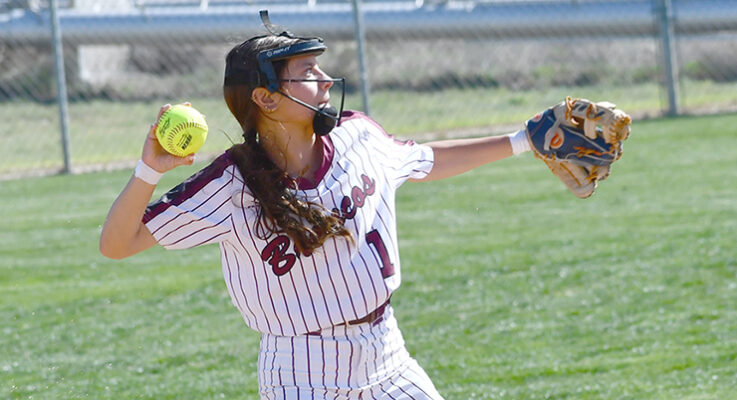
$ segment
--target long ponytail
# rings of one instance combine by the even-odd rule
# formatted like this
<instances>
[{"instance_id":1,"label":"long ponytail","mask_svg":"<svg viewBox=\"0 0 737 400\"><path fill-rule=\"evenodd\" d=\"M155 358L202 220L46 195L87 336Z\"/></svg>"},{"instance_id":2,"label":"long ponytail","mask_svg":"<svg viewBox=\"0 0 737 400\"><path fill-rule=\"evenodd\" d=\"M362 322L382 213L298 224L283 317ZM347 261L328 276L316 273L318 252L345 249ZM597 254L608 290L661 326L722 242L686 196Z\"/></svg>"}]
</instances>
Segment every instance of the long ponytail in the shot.
<instances>
[{"instance_id":1,"label":"long ponytail","mask_svg":"<svg viewBox=\"0 0 737 400\"><path fill-rule=\"evenodd\" d=\"M330 237L344 237L352 240L351 233L345 228L343 219L329 211L322 204L303 199L289 182L296 183L286 172L278 167L269 157L259 142L257 129L258 107L251 98L251 92L257 87L263 85L264 80L259 77L257 62L258 51L296 43L300 40L271 35L251 39L233 48L226 58L227 68L235 68L254 77L248 84L230 85L224 86L224 98L230 110L243 129L243 143L233 145L230 151L231 157L259 206L256 234L262 240L275 233L285 233L293 240L298 251L303 254L310 254L325 243ZM284 68L284 62L275 64L276 73L280 75Z\"/></svg>"}]
</instances>

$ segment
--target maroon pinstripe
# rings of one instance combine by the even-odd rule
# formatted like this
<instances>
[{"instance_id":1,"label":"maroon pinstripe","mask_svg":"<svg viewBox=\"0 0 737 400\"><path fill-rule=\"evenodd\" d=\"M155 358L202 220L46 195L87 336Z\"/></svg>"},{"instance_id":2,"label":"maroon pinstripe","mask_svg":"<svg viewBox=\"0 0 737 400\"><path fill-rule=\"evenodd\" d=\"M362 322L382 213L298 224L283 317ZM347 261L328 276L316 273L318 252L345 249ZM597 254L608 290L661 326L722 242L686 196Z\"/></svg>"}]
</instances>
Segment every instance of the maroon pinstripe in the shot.
<instances>
[{"instance_id":1,"label":"maroon pinstripe","mask_svg":"<svg viewBox=\"0 0 737 400\"><path fill-rule=\"evenodd\" d=\"M355 245L344 239L331 239L310 255L300 254L286 235L258 236L255 231L258 206L227 152L148 207L143 220L158 242L168 248L185 248L219 242L224 280L233 304L241 313L247 325L263 334L259 359L259 380L263 398L355 398L387 392L401 393L389 378L399 379L398 370L416 367L419 389L431 387L429 393L415 397L422 390L409 390L410 385L400 383L410 398L438 398L430 381L408 355L389 306L385 311L386 315L378 324L340 325L348 321L359 319L386 302L402 279L396 234L395 191L407 178L422 178L433 166L432 149L412 142L399 142L363 114L346 111L341 126L322 139L324 157L314 181L299 179L293 189L298 195L323 204L328 209L340 212L355 240ZM304 334L318 331L317 336Z\"/></svg>"}]
</instances>

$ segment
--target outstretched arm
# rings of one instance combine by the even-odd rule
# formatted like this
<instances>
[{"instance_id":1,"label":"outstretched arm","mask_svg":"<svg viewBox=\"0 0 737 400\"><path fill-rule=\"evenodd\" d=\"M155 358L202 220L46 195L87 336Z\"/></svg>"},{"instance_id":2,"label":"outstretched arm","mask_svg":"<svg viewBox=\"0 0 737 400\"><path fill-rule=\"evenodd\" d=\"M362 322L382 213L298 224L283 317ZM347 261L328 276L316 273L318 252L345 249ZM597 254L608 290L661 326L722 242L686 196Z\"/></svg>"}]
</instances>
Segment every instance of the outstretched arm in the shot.
<instances>
[{"instance_id":1,"label":"outstretched arm","mask_svg":"<svg viewBox=\"0 0 737 400\"><path fill-rule=\"evenodd\" d=\"M112 205L102 229L100 240L100 252L108 258L121 259L135 254L151 247L157 243L155 239L142 222L142 217L154 191L156 183L161 174L180 165L192 165L195 156L177 157L166 152L157 141L155 133L157 123L149 131L143 148L141 160L134 175ZM168 109L171 105L165 105L160 111L157 120Z\"/></svg>"},{"instance_id":2,"label":"outstretched arm","mask_svg":"<svg viewBox=\"0 0 737 400\"><path fill-rule=\"evenodd\" d=\"M511 134L479 138L447 140L425 143L433 149L434 157L434 165L429 174L423 179L413 181L428 181L442 179L458 175L480 166L529 150L525 131L523 130Z\"/></svg>"}]
</instances>

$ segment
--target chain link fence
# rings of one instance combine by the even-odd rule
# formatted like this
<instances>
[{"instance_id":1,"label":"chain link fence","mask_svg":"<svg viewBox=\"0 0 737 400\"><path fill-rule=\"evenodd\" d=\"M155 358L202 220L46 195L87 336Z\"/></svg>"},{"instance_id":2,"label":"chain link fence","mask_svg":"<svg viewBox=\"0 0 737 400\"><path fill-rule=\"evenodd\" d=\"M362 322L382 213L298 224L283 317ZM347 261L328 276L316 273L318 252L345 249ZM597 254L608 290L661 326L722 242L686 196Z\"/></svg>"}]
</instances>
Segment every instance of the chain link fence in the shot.
<instances>
[{"instance_id":1,"label":"chain link fence","mask_svg":"<svg viewBox=\"0 0 737 400\"><path fill-rule=\"evenodd\" d=\"M737 106L737 1L724 0L657 0L439 1L362 1L366 38L364 44L371 114L391 133L421 141L431 137L468 135L517 129L526 118L568 96L613 101L638 119L670 113L691 114L733 111ZM58 0L69 113L69 161L72 172L131 166L138 159L145 132L162 104L189 101L206 115L211 129L202 156L218 154L240 138L240 132L223 101L221 91L224 56L231 46L261 31L258 9L269 8L273 23L282 24L296 34L324 36L330 50L319 58L324 71L347 79L347 107L363 109L359 66L351 2L335 0L212 1L176 0ZM5 123L0 126L0 174L4 179L65 170L48 2L38 0L0 0L0 115Z\"/></svg>"}]
</instances>

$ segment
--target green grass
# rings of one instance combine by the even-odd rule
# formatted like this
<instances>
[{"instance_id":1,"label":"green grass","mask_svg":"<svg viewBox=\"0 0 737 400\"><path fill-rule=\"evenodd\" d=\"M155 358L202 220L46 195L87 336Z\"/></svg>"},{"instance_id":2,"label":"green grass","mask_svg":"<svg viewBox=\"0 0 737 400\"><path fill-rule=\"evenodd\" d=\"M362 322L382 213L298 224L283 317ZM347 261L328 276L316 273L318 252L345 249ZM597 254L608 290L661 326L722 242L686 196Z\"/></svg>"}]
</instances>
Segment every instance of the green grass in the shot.
<instances>
[{"instance_id":1,"label":"green grass","mask_svg":"<svg viewBox=\"0 0 737 400\"><path fill-rule=\"evenodd\" d=\"M633 86L598 86L515 91L503 88L458 88L432 92L378 91L371 95L372 115L383 124L388 132L402 136L411 136L492 126L518 126L531 116L570 95L599 101L604 99L617 103L620 108L635 115L660 115L665 105L661 91L656 84L640 84ZM144 136L163 101L135 102L96 101L71 103L69 109L70 150L73 167L78 168L102 164L136 160L139 156ZM22 102L11 102L0 105L0 119L7 122L0 128L3 144L0 148L0 175L32 169L59 170L63 165L57 106ZM239 141L240 130L221 99L204 98L200 99L168 99L173 103L188 100L207 116L210 129L207 142L201 152L204 156L218 153L230 145L230 140ZM703 110L726 109L737 106L737 84L715 84L708 82L685 81L682 88L685 94L684 110ZM360 97L356 94L347 97L346 108L361 109Z\"/></svg>"},{"instance_id":2,"label":"green grass","mask_svg":"<svg viewBox=\"0 0 737 400\"><path fill-rule=\"evenodd\" d=\"M531 154L502 161L445 181L402 186L397 197L404 284L392 299L408 346L447 399L732 399L737 382L737 181L736 115L636 121L622 157L591 199L578 200ZM0 399L204 399L257 397L256 368L259 335L247 329L229 299L221 275L217 247L169 252L156 248L122 261L105 260L97 251L98 234L108 208L129 177L128 171L1 182L0 215L4 228L0 234L0 378ZM164 176L159 194L195 170L183 167Z\"/></svg>"}]
</instances>

